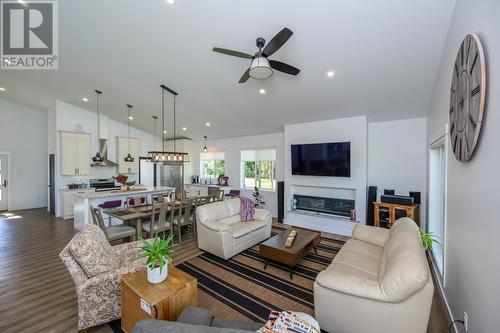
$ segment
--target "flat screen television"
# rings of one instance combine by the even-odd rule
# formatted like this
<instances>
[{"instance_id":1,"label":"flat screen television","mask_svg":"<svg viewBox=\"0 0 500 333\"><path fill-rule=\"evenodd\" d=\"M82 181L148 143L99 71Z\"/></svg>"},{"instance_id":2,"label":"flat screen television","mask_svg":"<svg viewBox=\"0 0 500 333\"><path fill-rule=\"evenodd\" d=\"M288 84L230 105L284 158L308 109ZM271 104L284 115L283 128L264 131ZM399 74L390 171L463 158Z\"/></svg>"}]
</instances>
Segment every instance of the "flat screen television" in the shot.
<instances>
[{"instance_id":1,"label":"flat screen television","mask_svg":"<svg viewBox=\"0 0 500 333\"><path fill-rule=\"evenodd\" d=\"M350 142L335 142L333 143L303 144L297 144L291 145L291 153L292 175L320 176L350 177Z\"/></svg>"}]
</instances>

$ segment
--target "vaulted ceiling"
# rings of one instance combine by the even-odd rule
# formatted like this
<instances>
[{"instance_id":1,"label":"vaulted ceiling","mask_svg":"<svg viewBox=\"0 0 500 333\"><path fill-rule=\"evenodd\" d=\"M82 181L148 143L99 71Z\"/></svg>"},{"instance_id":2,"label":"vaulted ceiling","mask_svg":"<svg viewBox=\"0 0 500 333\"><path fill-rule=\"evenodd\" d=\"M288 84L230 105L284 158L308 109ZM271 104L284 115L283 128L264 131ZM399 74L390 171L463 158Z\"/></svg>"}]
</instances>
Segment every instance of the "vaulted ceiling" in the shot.
<instances>
[{"instance_id":1,"label":"vaulted ceiling","mask_svg":"<svg viewBox=\"0 0 500 333\"><path fill-rule=\"evenodd\" d=\"M134 104L134 126L152 132L152 115L160 113L160 84L164 84L177 91L178 128L187 127L183 134L198 140L204 135L217 138L282 131L285 124L328 119L365 114L374 119L398 119L426 115L455 2L451 0L380 0L322 1L274 0L235 1L231 0L179 0L172 6L164 0L59 0L59 71L0 71L0 86L6 88L0 97L45 110L57 99L95 110L95 97L92 92L95 88L103 90L101 110L113 119L126 122L126 103ZM275 72L271 78L259 81L251 79L244 85L237 82L249 65L248 60L221 55L210 51L215 46L232 49L253 54L256 50L255 39L260 36L269 41L284 26L295 32L291 38L272 58L302 69L297 77ZM335 71L334 78L327 77L326 71ZM90 98L88 103L83 102L82 97ZM260 94L259 89L266 89L266 94ZM168 112L173 111L169 99Z\"/></svg>"}]
</instances>

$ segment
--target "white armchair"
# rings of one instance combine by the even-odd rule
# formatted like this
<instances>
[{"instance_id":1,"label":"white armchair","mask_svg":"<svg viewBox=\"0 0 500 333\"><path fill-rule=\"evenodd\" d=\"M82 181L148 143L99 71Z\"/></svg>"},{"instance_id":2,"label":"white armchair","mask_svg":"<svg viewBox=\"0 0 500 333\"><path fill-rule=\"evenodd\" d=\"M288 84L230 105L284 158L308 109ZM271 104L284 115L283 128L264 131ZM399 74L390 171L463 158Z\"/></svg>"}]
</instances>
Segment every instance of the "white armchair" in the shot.
<instances>
[{"instance_id":1,"label":"white armchair","mask_svg":"<svg viewBox=\"0 0 500 333\"><path fill-rule=\"evenodd\" d=\"M221 258L228 259L242 251L255 245L270 237L272 224L272 218L270 213L266 210L256 209L253 221L241 222L240 217L240 199L236 198L223 201L211 203L198 207L196 212L197 220L198 242L198 247Z\"/></svg>"}]
</instances>

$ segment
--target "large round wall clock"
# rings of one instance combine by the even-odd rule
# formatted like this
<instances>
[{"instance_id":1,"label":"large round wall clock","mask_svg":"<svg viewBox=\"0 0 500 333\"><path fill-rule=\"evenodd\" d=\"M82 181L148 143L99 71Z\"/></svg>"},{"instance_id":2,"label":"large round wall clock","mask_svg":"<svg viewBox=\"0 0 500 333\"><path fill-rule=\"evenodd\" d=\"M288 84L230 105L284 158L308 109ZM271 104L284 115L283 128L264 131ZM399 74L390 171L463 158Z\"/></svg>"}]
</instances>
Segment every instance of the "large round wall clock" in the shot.
<instances>
[{"instance_id":1,"label":"large round wall clock","mask_svg":"<svg viewBox=\"0 0 500 333\"><path fill-rule=\"evenodd\" d=\"M486 92L486 69L484 53L481 43L477 35L470 34L466 36L461 45L456 58L452 79L450 102L450 126L449 130L452 148L457 160L465 162L471 158L477 145L484 116Z\"/></svg>"}]
</instances>

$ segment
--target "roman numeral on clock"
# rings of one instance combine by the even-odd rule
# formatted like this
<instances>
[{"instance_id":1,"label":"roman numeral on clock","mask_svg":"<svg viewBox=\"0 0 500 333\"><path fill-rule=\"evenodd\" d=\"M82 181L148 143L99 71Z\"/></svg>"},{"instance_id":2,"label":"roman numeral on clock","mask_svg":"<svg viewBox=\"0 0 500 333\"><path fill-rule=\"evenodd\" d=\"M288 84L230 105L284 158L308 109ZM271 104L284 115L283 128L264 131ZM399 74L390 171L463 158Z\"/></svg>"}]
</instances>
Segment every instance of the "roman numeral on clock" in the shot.
<instances>
[{"instance_id":1,"label":"roman numeral on clock","mask_svg":"<svg viewBox=\"0 0 500 333\"><path fill-rule=\"evenodd\" d=\"M473 97L480 92L480 86L478 86L474 88L471 92L471 97Z\"/></svg>"},{"instance_id":2,"label":"roman numeral on clock","mask_svg":"<svg viewBox=\"0 0 500 333\"><path fill-rule=\"evenodd\" d=\"M469 73L472 73L474 67L476 63L478 57L478 53L476 52L473 63L470 69Z\"/></svg>"},{"instance_id":3,"label":"roman numeral on clock","mask_svg":"<svg viewBox=\"0 0 500 333\"><path fill-rule=\"evenodd\" d=\"M455 106L452 106L450 110L449 111L450 114L454 112Z\"/></svg>"},{"instance_id":4,"label":"roman numeral on clock","mask_svg":"<svg viewBox=\"0 0 500 333\"><path fill-rule=\"evenodd\" d=\"M469 113L468 119L469 117L469 120L471 123L474 129L475 127L476 129L477 124L476 122L470 114Z\"/></svg>"}]
</instances>

